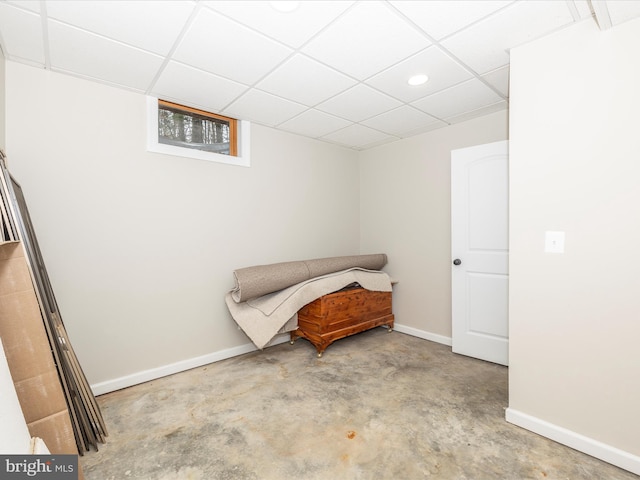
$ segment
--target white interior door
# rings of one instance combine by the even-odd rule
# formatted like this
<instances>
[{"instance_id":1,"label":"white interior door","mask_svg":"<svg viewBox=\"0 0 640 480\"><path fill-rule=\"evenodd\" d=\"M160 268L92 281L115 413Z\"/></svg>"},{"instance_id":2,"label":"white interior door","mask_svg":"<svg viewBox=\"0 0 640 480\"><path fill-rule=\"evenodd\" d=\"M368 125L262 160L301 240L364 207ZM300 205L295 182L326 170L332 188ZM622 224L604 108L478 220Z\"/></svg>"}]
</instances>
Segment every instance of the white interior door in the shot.
<instances>
[{"instance_id":1,"label":"white interior door","mask_svg":"<svg viewBox=\"0 0 640 480\"><path fill-rule=\"evenodd\" d=\"M494 143L452 151L451 161L452 217L452 345L453 352L505 365L508 365L508 141Z\"/></svg>"}]
</instances>

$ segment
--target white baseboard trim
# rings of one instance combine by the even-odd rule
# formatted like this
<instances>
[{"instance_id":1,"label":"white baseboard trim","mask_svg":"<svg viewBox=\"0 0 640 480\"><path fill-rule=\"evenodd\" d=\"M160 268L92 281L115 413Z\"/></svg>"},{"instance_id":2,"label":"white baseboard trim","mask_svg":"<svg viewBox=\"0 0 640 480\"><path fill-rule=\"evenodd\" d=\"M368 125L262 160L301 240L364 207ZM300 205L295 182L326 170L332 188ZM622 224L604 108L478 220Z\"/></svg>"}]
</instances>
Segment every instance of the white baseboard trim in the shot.
<instances>
[{"instance_id":1,"label":"white baseboard trim","mask_svg":"<svg viewBox=\"0 0 640 480\"><path fill-rule=\"evenodd\" d=\"M513 424L531 431L574 449L599 459L640 476L640 457L556 425L513 409L507 407L505 417L506 421Z\"/></svg>"},{"instance_id":2,"label":"white baseboard trim","mask_svg":"<svg viewBox=\"0 0 640 480\"><path fill-rule=\"evenodd\" d=\"M451 337L447 337L442 335L436 334L400 324L394 322L394 330L403 333L413 336L431 341L449 346L453 345Z\"/></svg>"},{"instance_id":3,"label":"white baseboard trim","mask_svg":"<svg viewBox=\"0 0 640 480\"><path fill-rule=\"evenodd\" d=\"M243 345L215 352L155 368L139 372L114 379L90 385L93 393L97 396L170 375L251 352L257 350L254 344L249 343ZM396 331L445 345L451 346L451 338L395 323L394 327ZM289 341L289 334L283 334L276 337L268 346L274 346Z\"/></svg>"},{"instance_id":4,"label":"white baseboard trim","mask_svg":"<svg viewBox=\"0 0 640 480\"><path fill-rule=\"evenodd\" d=\"M212 363L258 350L251 342L243 345L215 352L155 368L139 372L114 379L90 385L93 392L96 396L104 394L149 381ZM268 346L272 346L283 343L288 342L290 338L288 334L282 334L277 336Z\"/></svg>"}]
</instances>

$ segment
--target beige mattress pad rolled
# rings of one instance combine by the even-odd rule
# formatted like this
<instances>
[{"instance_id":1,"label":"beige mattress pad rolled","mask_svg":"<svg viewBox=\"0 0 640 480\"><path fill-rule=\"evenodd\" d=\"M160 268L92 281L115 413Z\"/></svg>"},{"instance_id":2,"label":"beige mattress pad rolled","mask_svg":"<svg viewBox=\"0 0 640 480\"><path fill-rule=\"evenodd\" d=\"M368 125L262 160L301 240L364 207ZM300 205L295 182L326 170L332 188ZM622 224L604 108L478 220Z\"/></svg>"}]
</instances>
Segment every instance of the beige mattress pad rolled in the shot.
<instances>
[{"instance_id":1,"label":"beige mattress pad rolled","mask_svg":"<svg viewBox=\"0 0 640 480\"><path fill-rule=\"evenodd\" d=\"M266 265L260 265L238 269L233 272L235 280L235 288L230 292L233 299L237 303L278 291L316 277L352 268L360 268L370 270L381 270L387 263L387 254L370 254L368 255L359 255L323 258L301 261L284 262Z\"/></svg>"}]
</instances>

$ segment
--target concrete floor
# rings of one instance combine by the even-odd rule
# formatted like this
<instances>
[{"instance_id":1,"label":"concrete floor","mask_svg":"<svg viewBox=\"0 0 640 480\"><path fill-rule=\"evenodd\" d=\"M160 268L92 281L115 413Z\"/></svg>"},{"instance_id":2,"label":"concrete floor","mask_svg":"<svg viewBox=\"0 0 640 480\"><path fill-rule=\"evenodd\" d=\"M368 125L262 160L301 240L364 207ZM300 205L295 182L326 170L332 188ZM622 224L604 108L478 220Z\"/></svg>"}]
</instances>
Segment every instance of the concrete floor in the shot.
<instances>
[{"instance_id":1,"label":"concrete floor","mask_svg":"<svg viewBox=\"0 0 640 480\"><path fill-rule=\"evenodd\" d=\"M333 343L319 360L308 341L301 339L292 346L287 343L101 396L98 400L109 431L106 445L79 458L87 480L214 480L237 479L276 480L434 479L479 480L563 479L639 480L632 474L505 422L503 413L508 403L507 368L453 354L449 347L379 328Z\"/></svg>"}]
</instances>

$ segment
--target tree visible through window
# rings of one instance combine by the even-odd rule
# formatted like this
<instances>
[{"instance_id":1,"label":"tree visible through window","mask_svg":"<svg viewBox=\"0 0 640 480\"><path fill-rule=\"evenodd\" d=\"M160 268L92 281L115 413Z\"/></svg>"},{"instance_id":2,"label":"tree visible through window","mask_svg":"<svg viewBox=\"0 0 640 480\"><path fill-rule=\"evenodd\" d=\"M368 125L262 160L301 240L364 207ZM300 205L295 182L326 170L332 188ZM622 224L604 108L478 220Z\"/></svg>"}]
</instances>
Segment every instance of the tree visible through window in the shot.
<instances>
[{"instance_id":1,"label":"tree visible through window","mask_svg":"<svg viewBox=\"0 0 640 480\"><path fill-rule=\"evenodd\" d=\"M237 156L237 123L235 119L188 107L158 99L158 142L165 144L223 154Z\"/></svg>"}]
</instances>

